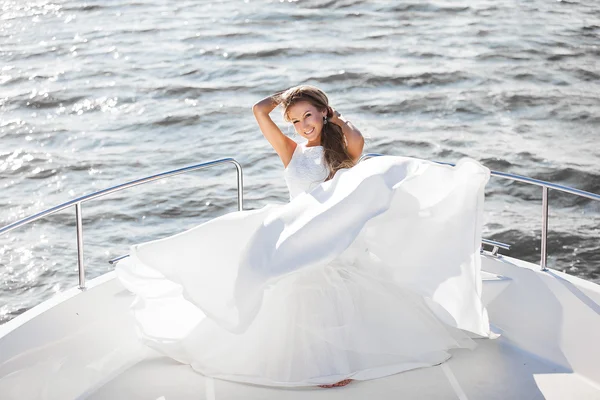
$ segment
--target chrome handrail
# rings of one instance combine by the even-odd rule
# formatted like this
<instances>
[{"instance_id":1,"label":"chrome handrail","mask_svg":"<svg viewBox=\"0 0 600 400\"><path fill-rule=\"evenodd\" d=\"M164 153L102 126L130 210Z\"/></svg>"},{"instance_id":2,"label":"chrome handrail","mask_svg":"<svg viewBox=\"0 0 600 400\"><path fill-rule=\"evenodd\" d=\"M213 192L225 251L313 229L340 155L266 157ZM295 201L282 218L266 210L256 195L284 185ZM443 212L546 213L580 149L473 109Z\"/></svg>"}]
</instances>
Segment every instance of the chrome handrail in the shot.
<instances>
[{"instance_id":1,"label":"chrome handrail","mask_svg":"<svg viewBox=\"0 0 600 400\"><path fill-rule=\"evenodd\" d=\"M483 238L482 239L482 244L481 251L483 254L483 245L487 245L492 246L492 250L490 254L495 257L499 257L500 256L498 252L500 248L508 250L510 250L511 245L500 242L495 241Z\"/></svg>"},{"instance_id":2,"label":"chrome handrail","mask_svg":"<svg viewBox=\"0 0 600 400\"><path fill-rule=\"evenodd\" d=\"M161 173L138 179L79 197L25 218L0 228L0 236L12 230L63 210L75 204L77 237L79 288L85 290L85 270L83 256L83 242L82 203L96 199L118 191L165 178L226 163L231 163L235 165L237 173L238 210L243 210L243 171L241 166L234 158L225 158L181 168Z\"/></svg>"},{"instance_id":3,"label":"chrome handrail","mask_svg":"<svg viewBox=\"0 0 600 400\"><path fill-rule=\"evenodd\" d=\"M542 187L542 228L541 237L540 266L542 271L547 271L547 245L548 223L548 190L552 189L594 200L600 201L600 195L578 189L573 188L523 176L495 171L491 170L491 176L502 178L529 184L540 186ZM383 156L383 154L375 153L369 153L362 156L358 162L374 157ZM432 162L445 165L456 166L452 163L434 161Z\"/></svg>"},{"instance_id":4,"label":"chrome handrail","mask_svg":"<svg viewBox=\"0 0 600 400\"><path fill-rule=\"evenodd\" d=\"M139 179L115 186L76 198L0 228L0 236L12 230L63 210L71 206L75 205L77 236L79 287L85 290L85 270L83 256L83 244L82 203L125 189L157 180L226 163L234 163L237 172L238 210L243 210L243 173L241 165L234 158L225 158L173 170ZM517 175L494 171L490 175L502 178L540 186L542 187L542 222L541 255L540 267L543 271L547 270L547 238L548 216L548 188L595 200L600 200L600 195L544 181ZM498 248L510 249L509 245L482 238L482 243L494 246L492 254L497 253ZM369 153L362 156L358 162L374 157L383 156L383 154ZM454 166L456 164L433 161L439 164ZM114 264L126 255L110 261Z\"/></svg>"}]
</instances>

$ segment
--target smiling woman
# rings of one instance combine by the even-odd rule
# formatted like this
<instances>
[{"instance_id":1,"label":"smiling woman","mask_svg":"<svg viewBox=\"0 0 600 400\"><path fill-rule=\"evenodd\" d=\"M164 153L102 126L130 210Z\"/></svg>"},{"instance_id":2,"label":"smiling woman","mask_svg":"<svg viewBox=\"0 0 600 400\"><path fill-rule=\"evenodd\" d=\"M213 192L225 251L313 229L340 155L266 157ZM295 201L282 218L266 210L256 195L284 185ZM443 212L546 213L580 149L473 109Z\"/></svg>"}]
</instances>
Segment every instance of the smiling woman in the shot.
<instances>
[{"instance_id":1,"label":"smiling woman","mask_svg":"<svg viewBox=\"0 0 600 400\"><path fill-rule=\"evenodd\" d=\"M296 150L297 144L291 139L283 134L268 114L280 103L284 110L284 118L293 124L297 133L307 140L305 147L322 147L324 163L328 169L327 179L331 179L339 169L352 167L361 155L364 144L364 139L360 131L348 121L342 118L340 113L332 108L325 93L316 87L308 85L301 85L274 94L265 98L253 106L253 112L263 134L273 147L280 157L285 167L289 164Z\"/></svg>"},{"instance_id":2,"label":"smiling woman","mask_svg":"<svg viewBox=\"0 0 600 400\"><path fill-rule=\"evenodd\" d=\"M204 376L268 386L343 386L352 381L368 380L442 363L450 357L449 349L476 347L471 337L489 338L489 321L481 299L480 250L484 187L490 171L475 161L464 158L455 168L410 158L383 156L356 163L364 143L360 132L337 114L322 91L312 86L298 86L268 97L252 107L261 130L281 158L285 167L284 176L290 192L290 202L226 214L174 236L132 246L129 257L119 262L116 271L122 284L138 296L131 309L141 338L149 346L193 368ZM305 141L298 143L284 135L268 115L280 103L285 115ZM433 253L428 247L435 242L438 247Z\"/></svg>"}]
</instances>

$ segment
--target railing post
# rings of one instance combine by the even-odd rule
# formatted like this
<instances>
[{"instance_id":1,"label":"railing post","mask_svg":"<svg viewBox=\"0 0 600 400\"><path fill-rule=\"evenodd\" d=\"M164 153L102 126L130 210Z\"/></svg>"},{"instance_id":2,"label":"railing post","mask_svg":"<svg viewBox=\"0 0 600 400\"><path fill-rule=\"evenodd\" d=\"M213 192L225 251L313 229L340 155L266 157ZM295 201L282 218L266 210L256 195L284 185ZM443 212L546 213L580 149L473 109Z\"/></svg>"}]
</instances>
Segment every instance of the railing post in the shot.
<instances>
[{"instance_id":1,"label":"railing post","mask_svg":"<svg viewBox=\"0 0 600 400\"><path fill-rule=\"evenodd\" d=\"M238 210L241 211L243 210L243 171L241 166L237 161L233 160L233 162L236 168L237 173L237 177L238 199Z\"/></svg>"},{"instance_id":2,"label":"railing post","mask_svg":"<svg viewBox=\"0 0 600 400\"><path fill-rule=\"evenodd\" d=\"M77 202L75 205L76 215L77 242L78 265L79 283L79 289L85 289L85 271L83 253L83 232L82 219L81 202Z\"/></svg>"},{"instance_id":3,"label":"railing post","mask_svg":"<svg viewBox=\"0 0 600 400\"><path fill-rule=\"evenodd\" d=\"M542 271L547 271L547 242L548 220L548 186L542 186L542 218L541 241L541 255L540 266Z\"/></svg>"}]
</instances>

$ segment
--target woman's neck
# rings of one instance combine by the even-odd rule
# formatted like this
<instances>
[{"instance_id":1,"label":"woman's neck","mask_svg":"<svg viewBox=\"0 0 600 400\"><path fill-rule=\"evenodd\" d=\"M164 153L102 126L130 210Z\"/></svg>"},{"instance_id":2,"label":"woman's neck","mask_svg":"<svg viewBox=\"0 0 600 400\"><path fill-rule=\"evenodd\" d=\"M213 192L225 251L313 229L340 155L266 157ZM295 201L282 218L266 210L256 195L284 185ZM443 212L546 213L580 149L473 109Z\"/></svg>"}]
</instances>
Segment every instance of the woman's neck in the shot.
<instances>
[{"instance_id":1,"label":"woman's neck","mask_svg":"<svg viewBox=\"0 0 600 400\"><path fill-rule=\"evenodd\" d=\"M316 147L321 146L321 142L320 137L319 138L313 141L308 141L305 146L308 147Z\"/></svg>"}]
</instances>

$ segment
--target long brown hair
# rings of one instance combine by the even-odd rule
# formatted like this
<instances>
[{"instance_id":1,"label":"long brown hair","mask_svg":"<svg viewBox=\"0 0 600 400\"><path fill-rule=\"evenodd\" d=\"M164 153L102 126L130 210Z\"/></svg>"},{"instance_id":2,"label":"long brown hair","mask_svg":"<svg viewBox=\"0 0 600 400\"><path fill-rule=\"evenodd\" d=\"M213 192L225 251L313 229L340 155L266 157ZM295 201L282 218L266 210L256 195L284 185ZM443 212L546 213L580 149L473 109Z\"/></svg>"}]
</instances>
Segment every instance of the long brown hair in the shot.
<instances>
[{"instance_id":1,"label":"long brown hair","mask_svg":"<svg viewBox=\"0 0 600 400\"><path fill-rule=\"evenodd\" d=\"M338 170L351 167L356 164L352 159L347 150L345 138L341 127L328 121L328 123L324 124L321 134L321 145L324 151L324 158L330 172L327 180L331 179ZM299 102L304 101L308 102L320 111L326 110L328 119L333 117L326 94L316 87L308 85L302 85L293 87L280 94L281 105L283 106L284 119L289 122L288 109L293 105Z\"/></svg>"}]
</instances>

